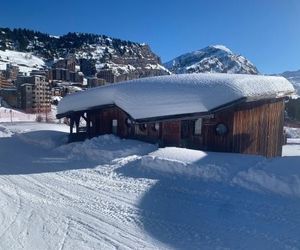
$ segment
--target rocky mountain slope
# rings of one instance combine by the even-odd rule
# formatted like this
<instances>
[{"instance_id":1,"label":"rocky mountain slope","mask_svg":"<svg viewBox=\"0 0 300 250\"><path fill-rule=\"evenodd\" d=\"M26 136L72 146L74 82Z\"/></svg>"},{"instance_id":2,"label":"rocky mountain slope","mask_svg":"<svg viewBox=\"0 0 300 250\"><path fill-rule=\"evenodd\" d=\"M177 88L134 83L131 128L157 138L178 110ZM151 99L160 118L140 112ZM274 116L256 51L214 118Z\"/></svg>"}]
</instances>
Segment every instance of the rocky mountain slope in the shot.
<instances>
[{"instance_id":1,"label":"rocky mountain slope","mask_svg":"<svg viewBox=\"0 0 300 250\"><path fill-rule=\"evenodd\" d=\"M183 73L198 73L202 72L221 73L230 73L253 74L258 74L258 70L249 60L242 56L234 53L229 49L222 45L217 45L213 46L209 46L203 49L188 53L175 58L163 65L171 71L171 72L180 74Z\"/></svg>"},{"instance_id":2,"label":"rocky mountain slope","mask_svg":"<svg viewBox=\"0 0 300 250\"><path fill-rule=\"evenodd\" d=\"M22 52L28 52L44 60L49 66L55 59L64 58L73 53L80 62L91 65L91 68L88 73L90 74L103 69L110 69L116 74L133 74L137 77L159 75L170 74L161 64L160 58L152 52L148 45L112 38L104 35L100 35L81 33L71 33L61 36L50 36L50 35L25 29L16 29L0 28L0 50L4 51L6 50Z\"/></svg>"}]
</instances>

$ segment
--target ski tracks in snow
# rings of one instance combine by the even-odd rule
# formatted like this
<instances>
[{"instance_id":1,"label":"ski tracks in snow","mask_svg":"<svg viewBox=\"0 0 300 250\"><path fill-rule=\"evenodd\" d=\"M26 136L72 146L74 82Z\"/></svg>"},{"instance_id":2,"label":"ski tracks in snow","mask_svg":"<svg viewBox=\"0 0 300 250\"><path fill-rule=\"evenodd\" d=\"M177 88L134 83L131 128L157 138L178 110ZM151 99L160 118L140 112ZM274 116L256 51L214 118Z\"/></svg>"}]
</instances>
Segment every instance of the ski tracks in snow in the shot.
<instances>
[{"instance_id":1,"label":"ski tracks in snow","mask_svg":"<svg viewBox=\"0 0 300 250\"><path fill-rule=\"evenodd\" d=\"M224 246L224 239L221 235L225 232L229 239L233 235L239 235L245 242L245 248L249 239L264 242L271 246L291 247L300 244L287 234L275 236L267 230L263 233L253 227L252 222L269 221L278 226L298 229L300 214L291 206L284 207L275 203L270 204L266 201L253 201L250 195L245 201L243 195L230 195L230 191L224 192L220 189L203 185L192 187L186 186L184 182L173 180L163 179L159 182L155 179L139 178L133 179L116 173L116 169L123 166L119 164L97 166L93 169L70 170L59 172L24 175L0 176L1 206L9 207L10 214L1 213L2 223L0 234L1 246L10 249L42 247L53 249L138 249L172 248L172 242L180 248L185 248L189 246L211 248ZM231 222L237 218L242 218L246 223ZM298 215L292 220L288 219L291 215ZM201 219L201 223L192 222ZM173 210L174 215L169 214Z\"/></svg>"},{"instance_id":2,"label":"ski tracks in snow","mask_svg":"<svg viewBox=\"0 0 300 250\"><path fill-rule=\"evenodd\" d=\"M12 199L15 207L14 216L2 232L2 238L9 230L9 228L18 223L26 227L26 219L21 217L16 221L21 209L24 210L42 211L42 219L38 222L43 224L44 232L40 232L39 237L49 241L45 238L55 238L52 243L48 242L50 246L54 244L58 249L70 249L73 247L92 248L96 247L105 248L119 248L128 249L153 247L150 242L140 237L139 232L139 228L142 224L139 219L140 212L136 205L136 201L142 192L141 183L136 186L132 183L125 183L121 180L117 179L112 166L109 175L105 174L108 170L106 165L106 169L87 169L53 173L28 175L10 176L1 177L1 184L8 183L1 189L6 191L11 194L6 200ZM25 242L21 248L25 247L27 238L23 238ZM54 235L46 235L54 232ZM103 175L98 173L104 171ZM35 223L33 220L29 223ZM14 232L21 234L23 232ZM22 201L24 203L21 208Z\"/></svg>"}]
</instances>

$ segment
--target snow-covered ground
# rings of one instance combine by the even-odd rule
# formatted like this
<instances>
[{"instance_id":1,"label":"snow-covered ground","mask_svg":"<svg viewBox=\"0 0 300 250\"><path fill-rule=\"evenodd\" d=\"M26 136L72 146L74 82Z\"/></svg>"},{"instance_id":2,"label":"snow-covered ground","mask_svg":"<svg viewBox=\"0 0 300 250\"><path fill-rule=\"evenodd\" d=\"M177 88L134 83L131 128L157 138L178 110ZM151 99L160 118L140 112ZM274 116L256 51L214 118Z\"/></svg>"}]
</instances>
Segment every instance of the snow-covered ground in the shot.
<instances>
[{"instance_id":1,"label":"snow-covered ground","mask_svg":"<svg viewBox=\"0 0 300 250\"><path fill-rule=\"evenodd\" d=\"M298 139L292 138L292 143L284 147L284 157L271 159L255 156L206 152L175 148L165 148L159 149L154 145L132 140L122 140L110 135L101 136L84 142L66 144L68 127L61 124L51 124L28 122L0 123L0 249L300 249L300 243L300 145Z\"/></svg>"},{"instance_id":2,"label":"snow-covered ground","mask_svg":"<svg viewBox=\"0 0 300 250\"><path fill-rule=\"evenodd\" d=\"M36 121L37 117L37 116L41 116L44 121L46 119L46 115L45 113L35 114L25 113L20 110L18 110L11 108L1 107L0 105L0 123L5 122L23 122ZM52 105L51 108L51 113L50 111L47 115L47 119L52 121L53 122L57 123L61 122L57 119L56 120L57 107L54 105Z\"/></svg>"},{"instance_id":3,"label":"snow-covered ground","mask_svg":"<svg viewBox=\"0 0 300 250\"><path fill-rule=\"evenodd\" d=\"M35 121L36 119L36 114L27 114L20 111L16 110L10 108L0 107L0 122L6 122L29 121Z\"/></svg>"},{"instance_id":4,"label":"snow-covered ground","mask_svg":"<svg viewBox=\"0 0 300 250\"><path fill-rule=\"evenodd\" d=\"M17 65L19 68L20 72L23 72L28 73L33 70L41 69L41 68L45 67L45 63L42 59L35 56L30 53L21 52L9 50L5 50L5 51L0 50L0 70L5 70L6 68L6 64L10 64Z\"/></svg>"}]
</instances>

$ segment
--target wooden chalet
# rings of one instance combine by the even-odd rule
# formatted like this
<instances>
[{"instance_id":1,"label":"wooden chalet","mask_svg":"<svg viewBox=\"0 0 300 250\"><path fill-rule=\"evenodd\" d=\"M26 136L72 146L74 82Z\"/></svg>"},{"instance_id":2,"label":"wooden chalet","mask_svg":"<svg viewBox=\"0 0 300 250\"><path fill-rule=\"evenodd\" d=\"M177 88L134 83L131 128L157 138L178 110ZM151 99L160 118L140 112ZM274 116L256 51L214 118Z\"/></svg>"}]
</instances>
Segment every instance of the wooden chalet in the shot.
<instances>
[{"instance_id":1,"label":"wooden chalet","mask_svg":"<svg viewBox=\"0 0 300 250\"><path fill-rule=\"evenodd\" d=\"M183 147L208 151L227 152L263 155L267 157L281 156L283 141L284 108L287 97L295 91L292 86L285 78L270 76L258 76L227 74L185 74L167 76L153 77L104 86L67 96L59 103L57 118L66 117L70 119L70 141L82 140L105 134L114 134L122 138L131 138L158 144L162 147L169 146Z\"/></svg>"}]
</instances>

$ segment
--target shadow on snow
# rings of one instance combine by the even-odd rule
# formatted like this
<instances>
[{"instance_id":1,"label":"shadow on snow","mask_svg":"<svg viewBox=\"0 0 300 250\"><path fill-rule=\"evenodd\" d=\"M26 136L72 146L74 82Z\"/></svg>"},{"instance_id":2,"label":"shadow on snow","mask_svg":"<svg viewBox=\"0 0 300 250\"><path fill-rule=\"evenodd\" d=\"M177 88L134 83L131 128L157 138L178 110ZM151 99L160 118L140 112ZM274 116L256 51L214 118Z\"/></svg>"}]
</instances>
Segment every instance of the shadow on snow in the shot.
<instances>
[{"instance_id":1,"label":"shadow on snow","mask_svg":"<svg viewBox=\"0 0 300 250\"><path fill-rule=\"evenodd\" d=\"M227 183L208 181L198 178L187 178L180 176L168 176L141 169L135 161L116 170L119 174L134 178L144 178L158 180L142 197L139 204L141 215L140 219L145 230L154 238L176 249L255 249L281 249L289 247L300 248L299 234L300 230L300 213L298 209L300 205L299 200L286 198L278 195L266 194L253 192ZM207 156L196 164L200 164L212 160L209 152Z\"/></svg>"},{"instance_id":2,"label":"shadow on snow","mask_svg":"<svg viewBox=\"0 0 300 250\"><path fill-rule=\"evenodd\" d=\"M36 131L20 134L15 134L10 137L4 137L0 138L0 175L12 175L25 174L42 173L62 171L66 170L90 167L89 163L70 161L66 155L62 153L53 150L53 148L64 144L67 140L67 133L55 131Z\"/></svg>"}]
</instances>

